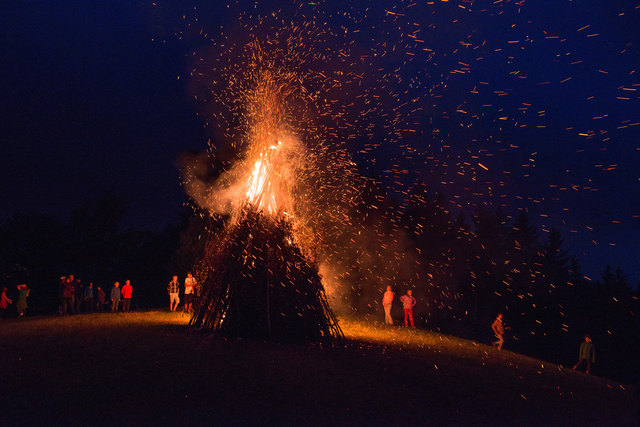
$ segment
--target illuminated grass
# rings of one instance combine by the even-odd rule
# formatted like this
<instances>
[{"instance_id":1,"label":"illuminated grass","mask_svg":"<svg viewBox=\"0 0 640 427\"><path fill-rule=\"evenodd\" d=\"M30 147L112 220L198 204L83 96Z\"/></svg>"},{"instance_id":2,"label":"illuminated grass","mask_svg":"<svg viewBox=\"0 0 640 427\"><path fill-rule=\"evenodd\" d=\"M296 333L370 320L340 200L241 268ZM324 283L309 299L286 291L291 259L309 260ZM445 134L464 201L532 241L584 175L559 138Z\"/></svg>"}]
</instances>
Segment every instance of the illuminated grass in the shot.
<instances>
[{"instance_id":1,"label":"illuminated grass","mask_svg":"<svg viewBox=\"0 0 640 427\"><path fill-rule=\"evenodd\" d=\"M162 311L124 314L102 314L11 320L0 323L0 364L3 368L0 394L4 396L5 425L61 425L70 421L84 425L164 425L178 423L193 425L246 425L250 424L303 425L469 425L632 425L635 401L625 386L597 377L589 376L504 350L498 351L487 345L427 331L384 326L353 319L340 319L347 339L336 347L279 344L256 341L218 339L187 329L187 315Z\"/></svg>"},{"instance_id":2,"label":"illuminated grass","mask_svg":"<svg viewBox=\"0 0 640 427\"><path fill-rule=\"evenodd\" d=\"M143 311L141 312L119 313L97 313L58 317L46 317L40 316L31 318L6 320L0 324L0 334L11 334L11 331L25 333L45 332L49 334L54 333L66 333L76 330L82 330L88 328L112 328L137 326L184 325L188 323L189 318L187 313L162 311Z\"/></svg>"}]
</instances>

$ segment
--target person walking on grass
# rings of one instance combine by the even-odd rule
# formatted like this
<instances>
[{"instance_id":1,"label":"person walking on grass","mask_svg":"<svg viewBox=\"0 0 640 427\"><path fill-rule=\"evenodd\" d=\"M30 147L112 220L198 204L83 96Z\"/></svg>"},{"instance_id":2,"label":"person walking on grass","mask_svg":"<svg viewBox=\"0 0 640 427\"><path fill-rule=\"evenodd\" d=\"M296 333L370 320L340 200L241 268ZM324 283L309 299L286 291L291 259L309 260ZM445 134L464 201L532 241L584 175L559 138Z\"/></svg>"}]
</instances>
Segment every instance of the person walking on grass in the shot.
<instances>
[{"instance_id":1,"label":"person walking on grass","mask_svg":"<svg viewBox=\"0 0 640 427\"><path fill-rule=\"evenodd\" d=\"M383 295L382 303L385 315L385 324L393 325L393 320L391 316L391 311L394 295L391 289L391 286L387 286L386 291Z\"/></svg>"},{"instance_id":2,"label":"person walking on grass","mask_svg":"<svg viewBox=\"0 0 640 427\"><path fill-rule=\"evenodd\" d=\"M111 290L110 298L111 300L111 312L114 313L118 311L118 309L121 297L121 291L119 286L119 282L115 282Z\"/></svg>"},{"instance_id":3,"label":"person walking on grass","mask_svg":"<svg viewBox=\"0 0 640 427\"><path fill-rule=\"evenodd\" d=\"M176 310L180 301L179 296L179 285L178 276L174 275L169 283L167 287L167 291L169 295L170 301L170 311L173 312Z\"/></svg>"},{"instance_id":4,"label":"person walking on grass","mask_svg":"<svg viewBox=\"0 0 640 427\"><path fill-rule=\"evenodd\" d=\"M125 312L130 312L131 299L132 293L132 285L130 284L130 280L126 280L124 285L123 285L121 289L122 303L122 311Z\"/></svg>"},{"instance_id":5,"label":"person walking on grass","mask_svg":"<svg viewBox=\"0 0 640 427\"><path fill-rule=\"evenodd\" d=\"M590 337L590 335L586 334L582 343L579 348L579 360L573 368L573 370L577 370L582 366L583 362L586 362L586 373L589 374L591 370L592 364L595 364L595 347Z\"/></svg>"},{"instance_id":6,"label":"person walking on grass","mask_svg":"<svg viewBox=\"0 0 640 427\"><path fill-rule=\"evenodd\" d=\"M28 306L26 300L29 295L30 291L26 284L22 284L17 286L18 291L19 293L17 301L16 306L18 313L18 317L24 317L24 313Z\"/></svg>"},{"instance_id":7,"label":"person walking on grass","mask_svg":"<svg viewBox=\"0 0 640 427\"><path fill-rule=\"evenodd\" d=\"M192 307L194 293L196 282L194 277L193 279L192 273L188 273L184 283L185 288L184 295L185 302L184 303L184 311L190 314Z\"/></svg>"},{"instance_id":8,"label":"person walking on grass","mask_svg":"<svg viewBox=\"0 0 640 427\"><path fill-rule=\"evenodd\" d=\"M401 297L400 299L403 304L404 312L404 323L405 327L408 327L407 319L410 319L411 328L415 328L413 317L413 308L416 304L416 300L412 295L412 291L408 290L406 294Z\"/></svg>"},{"instance_id":9,"label":"person walking on grass","mask_svg":"<svg viewBox=\"0 0 640 427\"><path fill-rule=\"evenodd\" d=\"M498 313L496 318L492 324L491 328L497 340L491 344L499 350L501 350L504 343L505 328L502 321L503 317L502 313Z\"/></svg>"},{"instance_id":10,"label":"person walking on grass","mask_svg":"<svg viewBox=\"0 0 640 427\"><path fill-rule=\"evenodd\" d=\"M97 286L96 292L97 300L97 308L98 312L103 312L105 303L106 301L106 295L104 291L101 287L102 286Z\"/></svg>"},{"instance_id":11,"label":"person walking on grass","mask_svg":"<svg viewBox=\"0 0 640 427\"><path fill-rule=\"evenodd\" d=\"M1 292L0 297L0 318L5 318L7 315L7 310L9 305L12 304L12 300L7 297L7 289L8 288L4 287Z\"/></svg>"}]
</instances>

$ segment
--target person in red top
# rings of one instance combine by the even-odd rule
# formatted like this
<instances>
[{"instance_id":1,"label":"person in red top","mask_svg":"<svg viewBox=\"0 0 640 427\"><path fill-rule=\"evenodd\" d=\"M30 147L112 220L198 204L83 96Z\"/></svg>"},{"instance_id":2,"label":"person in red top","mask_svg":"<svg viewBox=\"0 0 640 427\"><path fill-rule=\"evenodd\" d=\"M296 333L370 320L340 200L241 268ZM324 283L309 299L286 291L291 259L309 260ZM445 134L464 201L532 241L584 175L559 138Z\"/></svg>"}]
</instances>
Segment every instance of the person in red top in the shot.
<instances>
[{"instance_id":1,"label":"person in red top","mask_svg":"<svg viewBox=\"0 0 640 427\"><path fill-rule=\"evenodd\" d=\"M130 284L130 280L126 280L124 285L122 286L121 290L121 294L123 299L122 306L122 311L124 312L128 312L130 311L130 307L132 292L132 285Z\"/></svg>"},{"instance_id":2,"label":"person in red top","mask_svg":"<svg viewBox=\"0 0 640 427\"><path fill-rule=\"evenodd\" d=\"M409 326L407 320L409 317L410 323L412 328L415 328L413 317L413 308L416 304L416 300L412 295L412 290L408 290L406 294L401 297L400 300L403 304L404 312L405 313L404 320L405 327Z\"/></svg>"},{"instance_id":3,"label":"person in red top","mask_svg":"<svg viewBox=\"0 0 640 427\"><path fill-rule=\"evenodd\" d=\"M4 287L0 295L0 318L5 318L6 314L6 311L9 305L12 304L12 300L8 298L6 293L8 288Z\"/></svg>"}]
</instances>

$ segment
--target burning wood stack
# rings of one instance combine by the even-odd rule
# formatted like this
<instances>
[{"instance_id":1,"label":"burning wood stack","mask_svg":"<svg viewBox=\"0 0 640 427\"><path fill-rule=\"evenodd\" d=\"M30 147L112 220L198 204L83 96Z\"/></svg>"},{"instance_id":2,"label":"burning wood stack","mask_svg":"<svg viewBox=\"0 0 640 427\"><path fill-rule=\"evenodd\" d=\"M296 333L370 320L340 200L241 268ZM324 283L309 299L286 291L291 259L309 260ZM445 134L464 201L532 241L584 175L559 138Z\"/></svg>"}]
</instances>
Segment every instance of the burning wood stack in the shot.
<instances>
[{"instance_id":1,"label":"burning wood stack","mask_svg":"<svg viewBox=\"0 0 640 427\"><path fill-rule=\"evenodd\" d=\"M293 239L291 227L287 220L260 211L248 204L242 213L243 218L230 228L222 239L212 240L208 245L203 265L203 288L190 323L191 325L228 336L265 339L290 342L331 341L344 336L328 303L317 267L305 258Z\"/></svg>"},{"instance_id":2,"label":"burning wood stack","mask_svg":"<svg viewBox=\"0 0 640 427\"><path fill-rule=\"evenodd\" d=\"M278 141L258 154L248 170L250 174L241 196L244 200L222 237L208 242L199 270L203 286L202 293L196 305L190 325L230 336L299 342L318 341L331 341L344 336L328 303L317 266L305 256L294 236L291 217L283 212L291 198L292 160L287 154L288 144Z\"/></svg>"}]
</instances>

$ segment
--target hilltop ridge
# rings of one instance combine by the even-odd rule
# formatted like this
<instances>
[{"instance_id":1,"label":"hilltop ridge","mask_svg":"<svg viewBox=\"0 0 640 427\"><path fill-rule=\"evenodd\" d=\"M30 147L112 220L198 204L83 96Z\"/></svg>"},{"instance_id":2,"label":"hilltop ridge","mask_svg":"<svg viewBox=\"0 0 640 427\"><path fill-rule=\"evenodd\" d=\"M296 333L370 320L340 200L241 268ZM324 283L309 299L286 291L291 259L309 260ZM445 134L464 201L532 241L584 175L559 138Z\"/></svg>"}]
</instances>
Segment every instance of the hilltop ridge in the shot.
<instances>
[{"instance_id":1,"label":"hilltop ridge","mask_svg":"<svg viewBox=\"0 0 640 427\"><path fill-rule=\"evenodd\" d=\"M109 425L116 423L154 425L176 422L198 425L246 425L247 421L270 425L588 425L634 425L637 403L628 386L504 350L498 351L490 346L429 331L384 326L351 319L340 319L347 340L337 346L278 344L261 341L216 339L187 328L187 315L156 311L124 314L94 314L65 317L42 317L0 322L0 341L4 343L0 358L5 377L0 384L7 425L70 422L74 424Z\"/></svg>"}]
</instances>

